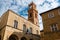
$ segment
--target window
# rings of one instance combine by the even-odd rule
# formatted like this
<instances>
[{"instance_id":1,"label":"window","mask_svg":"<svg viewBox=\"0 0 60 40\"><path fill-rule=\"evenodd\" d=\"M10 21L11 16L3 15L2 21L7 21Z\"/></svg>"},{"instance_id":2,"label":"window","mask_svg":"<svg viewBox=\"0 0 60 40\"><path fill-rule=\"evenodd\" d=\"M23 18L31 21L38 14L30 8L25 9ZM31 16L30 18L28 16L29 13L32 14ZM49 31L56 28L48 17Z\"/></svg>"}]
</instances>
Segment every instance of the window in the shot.
<instances>
[{"instance_id":1,"label":"window","mask_svg":"<svg viewBox=\"0 0 60 40\"><path fill-rule=\"evenodd\" d=\"M37 18L37 14L35 14L36 19Z\"/></svg>"},{"instance_id":2,"label":"window","mask_svg":"<svg viewBox=\"0 0 60 40\"><path fill-rule=\"evenodd\" d=\"M48 13L48 18L50 18L54 17L54 13Z\"/></svg>"},{"instance_id":3,"label":"window","mask_svg":"<svg viewBox=\"0 0 60 40\"><path fill-rule=\"evenodd\" d=\"M24 23L23 28L23 32L26 32L26 25Z\"/></svg>"},{"instance_id":4,"label":"window","mask_svg":"<svg viewBox=\"0 0 60 40\"><path fill-rule=\"evenodd\" d=\"M28 28L26 33L30 33Z\"/></svg>"},{"instance_id":5,"label":"window","mask_svg":"<svg viewBox=\"0 0 60 40\"><path fill-rule=\"evenodd\" d=\"M14 20L14 28L17 28L18 24L18 21Z\"/></svg>"},{"instance_id":6,"label":"window","mask_svg":"<svg viewBox=\"0 0 60 40\"><path fill-rule=\"evenodd\" d=\"M29 31L29 29L27 29L27 34Z\"/></svg>"},{"instance_id":7,"label":"window","mask_svg":"<svg viewBox=\"0 0 60 40\"><path fill-rule=\"evenodd\" d=\"M36 30L37 34L39 33L38 30Z\"/></svg>"},{"instance_id":8,"label":"window","mask_svg":"<svg viewBox=\"0 0 60 40\"><path fill-rule=\"evenodd\" d=\"M27 29L27 33L31 34L32 32L32 28L30 26L30 29Z\"/></svg>"},{"instance_id":9,"label":"window","mask_svg":"<svg viewBox=\"0 0 60 40\"><path fill-rule=\"evenodd\" d=\"M30 33L32 33L32 28L30 26Z\"/></svg>"},{"instance_id":10,"label":"window","mask_svg":"<svg viewBox=\"0 0 60 40\"><path fill-rule=\"evenodd\" d=\"M57 24L52 24L51 27L51 31L57 31Z\"/></svg>"},{"instance_id":11,"label":"window","mask_svg":"<svg viewBox=\"0 0 60 40\"><path fill-rule=\"evenodd\" d=\"M58 13L60 16L60 9L58 9Z\"/></svg>"},{"instance_id":12,"label":"window","mask_svg":"<svg viewBox=\"0 0 60 40\"><path fill-rule=\"evenodd\" d=\"M29 7L32 8L32 6Z\"/></svg>"},{"instance_id":13,"label":"window","mask_svg":"<svg viewBox=\"0 0 60 40\"><path fill-rule=\"evenodd\" d=\"M29 17L32 17L32 13L30 13Z\"/></svg>"}]
</instances>

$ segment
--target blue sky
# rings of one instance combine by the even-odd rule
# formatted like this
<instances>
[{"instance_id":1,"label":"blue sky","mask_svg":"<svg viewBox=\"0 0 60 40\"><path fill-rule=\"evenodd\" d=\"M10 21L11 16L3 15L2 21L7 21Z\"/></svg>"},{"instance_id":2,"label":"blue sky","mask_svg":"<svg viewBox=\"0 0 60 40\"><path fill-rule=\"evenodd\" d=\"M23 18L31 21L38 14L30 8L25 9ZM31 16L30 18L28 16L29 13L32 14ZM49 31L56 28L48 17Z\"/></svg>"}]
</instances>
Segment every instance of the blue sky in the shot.
<instances>
[{"instance_id":1,"label":"blue sky","mask_svg":"<svg viewBox=\"0 0 60 40\"><path fill-rule=\"evenodd\" d=\"M29 5L32 1L36 4L38 12L39 21L40 29L41 31L43 29L42 20L42 19L39 15L41 13L46 11L57 7L60 6L60 0L0 0L0 16L9 9L15 12L23 17L27 19L28 15L28 11L27 13L28 9L28 3Z\"/></svg>"}]
</instances>

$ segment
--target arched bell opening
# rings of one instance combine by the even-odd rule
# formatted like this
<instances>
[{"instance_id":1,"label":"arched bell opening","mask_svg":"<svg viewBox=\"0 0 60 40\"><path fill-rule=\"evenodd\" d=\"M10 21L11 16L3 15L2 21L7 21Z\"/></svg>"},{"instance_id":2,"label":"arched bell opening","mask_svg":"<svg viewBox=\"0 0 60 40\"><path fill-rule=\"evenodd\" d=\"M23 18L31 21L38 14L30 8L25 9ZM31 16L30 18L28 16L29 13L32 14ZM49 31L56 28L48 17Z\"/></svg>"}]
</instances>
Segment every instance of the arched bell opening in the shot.
<instances>
[{"instance_id":1,"label":"arched bell opening","mask_svg":"<svg viewBox=\"0 0 60 40\"><path fill-rule=\"evenodd\" d=\"M21 40L28 40L24 37L22 37Z\"/></svg>"},{"instance_id":2,"label":"arched bell opening","mask_svg":"<svg viewBox=\"0 0 60 40\"><path fill-rule=\"evenodd\" d=\"M29 39L32 40L34 39Z\"/></svg>"},{"instance_id":3,"label":"arched bell opening","mask_svg":"<svg viewBox=\"0 0 60 40\"><path fill-rule=\"evenodd\" d=\"M9 38L9 40L18 40L18 37L15 35L11 35Z\"/></svg>"}]
</instances>

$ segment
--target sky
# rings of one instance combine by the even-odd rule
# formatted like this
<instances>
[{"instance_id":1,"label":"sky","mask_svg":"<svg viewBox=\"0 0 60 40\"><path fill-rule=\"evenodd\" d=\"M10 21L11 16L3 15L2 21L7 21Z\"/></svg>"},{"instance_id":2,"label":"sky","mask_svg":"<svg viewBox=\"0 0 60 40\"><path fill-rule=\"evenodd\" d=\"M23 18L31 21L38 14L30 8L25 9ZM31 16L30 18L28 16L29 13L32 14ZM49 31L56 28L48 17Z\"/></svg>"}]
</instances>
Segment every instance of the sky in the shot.
<instances>
[{"instance_id":1,"label":"sky","mask_svg":"<svg viewBox=\"0 0 60 40\"><path fill-rule=\"evenodd\" d=\"M39 14L46 11L50 10L59 6L60 6L60 0L0 0L0 16L9 9L15 12L23 17L27 19L28 17L28 8L29 10L28 4L29 4L33 1L36 5L37 6L36 9L38 10L38 14L39 22L40 30L43 30L43 25L42 18Z\"/></svg>"}]
</instances>

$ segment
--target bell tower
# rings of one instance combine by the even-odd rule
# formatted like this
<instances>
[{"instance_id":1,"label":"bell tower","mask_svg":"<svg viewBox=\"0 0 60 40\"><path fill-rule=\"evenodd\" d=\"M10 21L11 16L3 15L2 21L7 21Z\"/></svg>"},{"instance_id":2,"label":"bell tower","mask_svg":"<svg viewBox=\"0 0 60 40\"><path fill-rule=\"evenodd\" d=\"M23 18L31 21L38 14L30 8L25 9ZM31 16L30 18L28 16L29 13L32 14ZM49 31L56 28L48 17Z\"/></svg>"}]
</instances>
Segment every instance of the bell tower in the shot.
<instances>
[{"instance_id":1,"label":"bell tower","mask_svg":"<svg viewBox=\"0 0 60 40\"><path fill-rule=\"evenodd\" d=\"M33 24L38 25L38 11L36 10L36 6L33 2L29 4L28 16L28 20L33 23Z\"/></svg>"}]
</instances>

